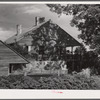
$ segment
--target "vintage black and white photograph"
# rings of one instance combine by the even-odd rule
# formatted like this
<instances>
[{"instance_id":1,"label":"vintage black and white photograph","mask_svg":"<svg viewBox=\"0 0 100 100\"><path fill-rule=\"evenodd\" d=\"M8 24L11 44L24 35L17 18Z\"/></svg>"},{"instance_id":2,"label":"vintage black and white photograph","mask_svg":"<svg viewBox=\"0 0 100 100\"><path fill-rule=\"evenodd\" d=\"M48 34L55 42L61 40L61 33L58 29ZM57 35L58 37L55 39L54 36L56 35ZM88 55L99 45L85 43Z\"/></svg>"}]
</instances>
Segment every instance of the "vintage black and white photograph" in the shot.
<instances>
[{"instance_id":1,"label":"vintage black and white photograph","mask_svg":"<svg viewBox=\"0 0 100 100\"><path fill-rule=\"evenodd\" d=\"M0 4L0 89L49 89L76 90L100 90L100 4L78 4L58 3L30 4L26 4Z\"/></svg>"}]
</instances>

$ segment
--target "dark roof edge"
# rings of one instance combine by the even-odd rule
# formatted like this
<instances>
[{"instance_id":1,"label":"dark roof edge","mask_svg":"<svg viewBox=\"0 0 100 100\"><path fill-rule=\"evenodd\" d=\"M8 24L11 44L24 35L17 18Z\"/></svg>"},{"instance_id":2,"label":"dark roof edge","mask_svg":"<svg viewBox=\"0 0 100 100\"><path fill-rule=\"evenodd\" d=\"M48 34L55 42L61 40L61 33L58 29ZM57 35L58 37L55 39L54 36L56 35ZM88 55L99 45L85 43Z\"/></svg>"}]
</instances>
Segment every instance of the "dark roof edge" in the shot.
<instances>
[{"instance_id":1,"label":"dark roof edge","mask_svg":"<svg viewBox=\"0 0 100 100\"><path fill-rule=\"evenodd\" d=\"M1 42L6 46L13 51L22 58L28 63L30 63L27 59L20 54L8 45L2 41L0 39L0 43Z\"/></svg>"},{"instance_id":2,"label":"dark roof edge","mask_svg":"<svg viewBox=\"0 0 100 100\"><path fill-rule=\"evenodd\" d=\"M59 27L60 28L71 37L78 43L80 44L81 47L83 45L79 42L73 37L69 34L63 29L58 25Z\"/></svg>"}]
</instances>

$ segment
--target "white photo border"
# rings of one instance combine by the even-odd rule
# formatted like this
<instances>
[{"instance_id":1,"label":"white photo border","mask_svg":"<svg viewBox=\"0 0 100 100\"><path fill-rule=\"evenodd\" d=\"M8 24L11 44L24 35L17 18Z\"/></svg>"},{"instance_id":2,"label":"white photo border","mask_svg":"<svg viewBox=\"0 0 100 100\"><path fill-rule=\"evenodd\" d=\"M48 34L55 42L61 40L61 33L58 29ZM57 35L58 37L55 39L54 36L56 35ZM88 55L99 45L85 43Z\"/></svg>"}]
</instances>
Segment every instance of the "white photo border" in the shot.
<instances>
[{"instance_id":1,"label":"white photo border","mask_svg":"<svg viewBox=\"0 0 100 100\"><path fill-rule=\"evenodd\" d=\"M100 99L100 90L42 90L44 89L40 90L38 90L34 89L36 90L32 89L34 90L26 89L27 90L23 89L24 90L18 89L0 89L0 99ZM52 3L50 4L58 3L62 3L62 4L66 3L70 4L68 3L73 4L100 4L100 1L75 1L75 2L73 1L69 2L71 1L66 2L68 1L61 1L63 2L57 1L59 2L55 1L51 1L53 2L48 1L44 2L39 2L41 1L35 2L36 1L32 2L33 1L29 2L25 2L23 1L21 2L17 1L19 2L14 1L14 2L3 1L1 2L0 0L0 4L46 4L50 3L48 4Z\"/></svg>"}]
</instances>

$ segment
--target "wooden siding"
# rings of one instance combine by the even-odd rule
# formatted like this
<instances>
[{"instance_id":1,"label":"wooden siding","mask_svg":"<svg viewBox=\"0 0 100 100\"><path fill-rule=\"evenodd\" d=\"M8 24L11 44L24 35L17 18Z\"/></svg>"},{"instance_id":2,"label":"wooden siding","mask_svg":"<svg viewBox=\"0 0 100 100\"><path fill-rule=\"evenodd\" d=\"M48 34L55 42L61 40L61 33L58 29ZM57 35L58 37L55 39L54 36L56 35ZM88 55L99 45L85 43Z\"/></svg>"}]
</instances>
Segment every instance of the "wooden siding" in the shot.
<instances>
[{"instance_id":1,"label":"wooden siding","mask_svg":"<svg viewBox=\"0 0 100 100\"><path fill-rule=\"evenodd\" d=\"M19 41L18 42L19 45L24 45L31 46L32 44L33 39L32 38L31 36L27 36L23 38Z\"/></svg>"},{"instance_id":2,"label":"wooden siding","mask_svg":"<svg viewBox=\"0 0 100 100\"><path fill-rule=\"evenodd\" d=\"M0 76L7 76L8 74L8 70L9 70L8 66L4 66L6 67L0 67Z\"/></svg>"},{"instance_id":3,"label":"wooden siding","mask_svg":"<svg viewBox=\"0 0 100 100\"><path fill-rule=\"evenodd\" d=\"M13 64L16 63L14 64L19 63L28 63L28 61L22 56L15 51L11 48L1 41L0 42L0 65L3 64L10 64L11 63Z\"/></svg>"}]
</instances>

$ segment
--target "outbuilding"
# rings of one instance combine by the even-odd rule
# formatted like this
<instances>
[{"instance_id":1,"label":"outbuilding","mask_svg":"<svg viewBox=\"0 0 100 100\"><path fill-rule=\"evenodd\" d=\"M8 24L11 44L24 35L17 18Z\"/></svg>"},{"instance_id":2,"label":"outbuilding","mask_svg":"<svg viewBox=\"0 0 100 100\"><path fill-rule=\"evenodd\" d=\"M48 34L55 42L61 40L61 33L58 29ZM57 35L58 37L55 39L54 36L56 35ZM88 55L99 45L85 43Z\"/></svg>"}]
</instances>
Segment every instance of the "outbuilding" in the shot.
<instances>
[{"instance_id":1,"label":"outbuilding","mask_svg":"<svg viewBox=\"0 0 100 100\"><path fill-rule=\"evenodd\" d=\"M23 69L26 65L26 64L30 63L25 59L27 58L25 58L21 55L6 44L4 42L0 41L0 76L6 75L4 76L6 76L11 74L18 69Z\"/></svg>"}]
</instances>

